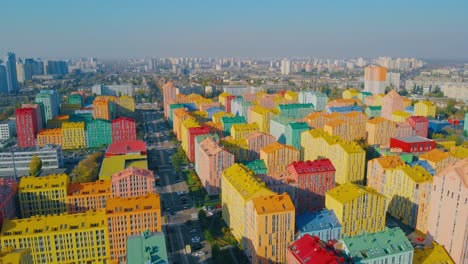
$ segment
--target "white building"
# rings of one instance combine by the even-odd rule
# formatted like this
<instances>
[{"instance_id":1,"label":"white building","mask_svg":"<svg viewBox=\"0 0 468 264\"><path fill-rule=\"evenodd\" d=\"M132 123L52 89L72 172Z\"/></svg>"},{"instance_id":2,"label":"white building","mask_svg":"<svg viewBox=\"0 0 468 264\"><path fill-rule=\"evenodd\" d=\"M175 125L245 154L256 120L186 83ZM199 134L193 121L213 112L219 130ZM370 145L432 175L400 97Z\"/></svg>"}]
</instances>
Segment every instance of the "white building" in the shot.
<instances>
[{"instance_id":1,"label":"white building","mask_svg":"<svg viewBox=\"0 0 468 264\"><path fill-rule=\"evenodd\" d=\"M400 86L400 73L397 73L387 72L386 81L388 86L393 86L393 87L398 89Z\"/></svg>"},{"instance_id":2,"label":"white building","mask_svg":"<svg viewBox=\"0 0 468 264\"><path fill-rule=\"evenodd\" d=\"M94 85L92 88L92 93L93 93L97 95L120 96L127 95L132 97L134 93L134 89L132 85L104 85L100 84L102 85Z\"/></svg>"},{"instance_id":3,"label":"white building","mask_svg":"<svg viewBox=\"0 0 468 264\"><path fill-rule=\"evenodd\" d=\"M11 137L15 136L16 132L16 127L15 120L11 120L7 119L0 122L0 140L5 140L10 138Z\"/></svg>"},{"instance_id":4,"label":"white building","mask_svg":"<svg viewBox=\"0 0 468 264\"><path fill-rule=\"evenodd\" d=\"M281 61L281 74L284 75L289 75L291 70L291 62L289 60L285 59Z\"/></svg>"},{"instance_id":5,"label":"white building","mask_svg":"<svg viewBox=\"0 0 468 264\"><path fill-rule=\"evenodd\" d=\"M12 176L19 172L29 172L29 164L33 156L36 155L42 160L42 169L55 169L63 167L63 161L62 150L61 146L56 146L50 145L42 147L22 148L18 148L4 149L0 150L0 172L3 176L6 173L11 173L10 176Z\"/></svg>"},{"instance_id":6,"label":"white building","mask_svg":"<svg viewBox=\"0 0 468 264\"><path fill-rule=\"evenodd\" d=\"M246 93L252 92L252 91L251 87L247 86L237 85L239 86L227 86L223 87L223 92L225 92L235 96L240 96Z\"/></svg>"}]
</instances>

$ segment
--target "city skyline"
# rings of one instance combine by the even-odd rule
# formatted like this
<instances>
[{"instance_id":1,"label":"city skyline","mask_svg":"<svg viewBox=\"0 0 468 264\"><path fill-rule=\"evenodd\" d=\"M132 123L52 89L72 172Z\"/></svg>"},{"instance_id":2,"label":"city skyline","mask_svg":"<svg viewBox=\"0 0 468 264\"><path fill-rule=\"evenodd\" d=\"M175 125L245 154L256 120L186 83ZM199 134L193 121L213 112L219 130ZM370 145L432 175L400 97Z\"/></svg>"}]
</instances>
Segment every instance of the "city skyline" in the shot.
<instances>
[{"instance_id":1,"label":"city skyline","mask_svg":"<svg viewBox=\"0 0 468 264\"><path fill-rule=\"evenodd\" d=\"M322 1L315 2L298 1L293 4L286 2L269 2L267 7L264 2L246 3L219 3L214 1L194 2L183 1L158 3L151 1L128 2L122 1L101 1L82 1L78 4L50 0L47 5L30 1L3 3L4 14L0 19L0 31L4 36L0 50L1 55L13 50L19 57L38 57L67 58L89 57L114 58L149 57L183 57L188 56L211 57L229 56L240 57L353 57L400 56L404 57L460 59L468 52L468 30L462 26L468 24L468 19L464 14L468 7L468 3L461 1L453 1L446 3L432 1L392 2L392 4L369 1L354 3L343 2L339 5Z\"/></svg>"}]
</instances>

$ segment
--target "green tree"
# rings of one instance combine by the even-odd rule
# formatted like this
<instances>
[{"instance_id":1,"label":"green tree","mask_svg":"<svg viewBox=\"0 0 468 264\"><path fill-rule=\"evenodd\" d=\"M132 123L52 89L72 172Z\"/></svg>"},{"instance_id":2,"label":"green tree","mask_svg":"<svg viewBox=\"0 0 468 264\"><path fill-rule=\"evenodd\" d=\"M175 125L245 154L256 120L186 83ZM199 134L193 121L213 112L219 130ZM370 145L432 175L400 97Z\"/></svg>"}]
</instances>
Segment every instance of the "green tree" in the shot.
<instances>
[{"instance_id":1,"label":"green tree","mask_svg":"<svg viewBox=\"0 0 468 264\"><path fill-rule=\"evenodd\" d=\"M29 173L31 176L35 176L41 171L42 167L42 160L36 155L34 155L31 160L29 166Z\"/></svg>"},{"instance_id":2,"label":"green tree","mask_svg":"<svg viewBox=\"0 0 468 264\"><path fill-rule=\"evenodd\" d=\"M73 170L71 174L72 178L72 182L91 182L97 180L99 171L99 166L102 160L103 155L102 152L97 152L90 155L86 158L78 163L76 167Z\"/></svg>"}]
</instances>

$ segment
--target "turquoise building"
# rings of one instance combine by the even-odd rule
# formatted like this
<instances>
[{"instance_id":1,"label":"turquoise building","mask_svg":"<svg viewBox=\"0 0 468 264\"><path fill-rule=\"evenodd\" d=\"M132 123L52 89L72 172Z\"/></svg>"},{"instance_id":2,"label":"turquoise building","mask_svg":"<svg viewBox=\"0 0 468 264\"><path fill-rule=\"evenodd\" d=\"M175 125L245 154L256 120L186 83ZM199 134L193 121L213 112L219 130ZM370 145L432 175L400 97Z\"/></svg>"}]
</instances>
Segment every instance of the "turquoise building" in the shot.
<instances>
[{"instance_id":1,"label":"turquoise building","mask_svg":"<svg viewBox=\"0 0 468 264\"><path fill-rule=\"evenodd\" d=\"M71 104L79 104L81 108L84 105L83 98L80 94L71 94L68 98L68 103Z\"/></svg>"},{"instance_id":2,"label":"turquoise building","mask_svg":"<svg viewBox=\"0 0 468 264\"><path fill-rule=\"evenodd\" d=\"M172 127L173 121L173 113L175 109L185 108L184 104L170 104L169 107L169 125L170 123Z\"/></svg>"},{"instance_id":3,"label":"turquoise building","mask_svg":"<svg viewBox=\"0 0 468 264\"><path fill-rule=\"evenodd\" d=\"M292 146L298 150L301 150L301 134L302 132L310 130L310 127L304 122L292 122L287 125L286 128L285 132L286 144Z\"/></svg>"},{"instance_id":4,"label":"turquoise building","mask_svg":"<svg viewBox=\"0 0 468 264\"><path fill-rule=\"evenodd\" d=\"M365 114L370 118L376 117L380 117L381 115L381 111L382 107L380 106L368 106L365 110Z\"/></svg>"},{"instance_id":5,"label":"turquoise building","mask_svg":"<svg viewBox=\"0 0 468 264\"><path fill-rule=\"evenodd\" d=\"M312 103L314 106L315 111L321 111L325 110L326 105L328 101L328 98L326 94L320 92L314 91L302 91L298 93L298 102L302 104Z\"/></svg>"},{"instance_id":6,"label":"turquoise building","mask_svg":"<svg viewBox=\"0 0 468 264\"><path fill-rule=\"evenodd\" d=\"M58 115L59 115L60 106L60 102L58 93L54 90L42 90L36 95L35 102L38 103L42 103L44 107L44 111L45 117L46 122L53 119Z\"/></svg>"},{"instance_id":7,"label":"turquoise building","mask_svg":"<svg viewBox=\"0 0 468 264\"><path fill-rule=\"evenodd\" d=\"M294 122L294 120L290 118L281 115L277 115L270 119L270 134L274 136L279 143L286 144L286 136L285 134L287 125L292 122Z\"/></svg>"},{"instance_id":8,"label":"turquoise building","mask_svg":"<svg viewBox=\"0 0 468 264\"><path fill-rule=\"evenodd\" d=\"M129 236L127 239L127 263L155 264L165 264L169 263L164 233L160 232L151 233L151 232L147 230L138 235Z\"/></svg>"},{"instance_id":9,"label":"turquoise building","mask_svg":"<svg viewBox=\"0 0 468 264\"><path fill-rule=\"evenodd\" d=\"M111 121L102 119L95 119L85 123L86 138L87 148L96 148L106 146L112 143Z\"/></svg>"},{"instance_id":10,"label":"turquoise building","mask_svg":"<svg viewBox=\"0 0 468 264\"><path fill-rule=\"evenodd\" d=\"M311 103L307 103L305 104L282 104L278 105L278 109L281 113L282 116L296 120L299 120L305 118L309 113L314 112L314 105Z\"/></svg>"},{"instance_id":11,"label":"turquoise building","mask_svg":"<svg viewBox=\"0 0 468 264\"><path fill-rule=\"evenodd\" d=\"M233 117L225 116L221 118L221 122L223 126L224 135L230 135L230 132L232 125L237 124L246 124L246 118L243 116L235 116Z\"/></svg>"},{"instance_id":12,"label":"turquoise building","mask_svg":"<svg viewBox=\"0 0 468 264\"><path fill-rule=\"evenodd\" d=\"M265 163L264 160L258 159L259 160L255 160L248 162L245 163L245 166L254 172L256 176L263 175L267 175L267 168Z\"/></svg>"}]
</instances>

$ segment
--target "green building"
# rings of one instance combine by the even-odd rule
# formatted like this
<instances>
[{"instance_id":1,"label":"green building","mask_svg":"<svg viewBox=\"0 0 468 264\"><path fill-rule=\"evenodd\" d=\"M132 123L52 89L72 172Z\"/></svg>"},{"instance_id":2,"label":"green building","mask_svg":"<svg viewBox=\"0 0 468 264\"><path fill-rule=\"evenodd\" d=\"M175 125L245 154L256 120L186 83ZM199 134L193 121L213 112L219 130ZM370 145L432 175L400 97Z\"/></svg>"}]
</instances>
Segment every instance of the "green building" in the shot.
<instances>
[{"instance_id":1,"label":"green building","mask_svg":"<svg viewBox=\"0 0 468 264\"><path fill-rule=\"evenodd\" d=\"M81 109L81 105L77 104L63 103L60 106L60 114L63 115L70 115L74 114L76 110L80 110Z\"/></svg>"},{"instance_id":2,"label":"green building","mask_svg":"<svg viewBox=\"0 0 468 264\"><path fill-rule=\"evenodd\" d=\"M270 123L270 129L269 127L270 134L274 136L279 143L284 144L286 143L286 138L285 134L286 128L291 122L294 122L294 120L285 116L281 115L275 115L275 116L271 118Z\"/></svg>"},{"instance_id":3,"label":"green building","mask_svg":"<svg viewBox=\"0 0 468 264\"><path fill-rule=\"evenodd\" d=\"M468 113L465 114L464 123L464 130L465 136L467 136L468 138Z\"/></svg>"},{"instance_id":4,"label":"green building","mask_svg":"<svg viewBox=\"0 0 468 264\"><path fill-rule=\"evenodd\" d=\"M296 120L299 120L305 118L309 113L314 112L314 106L312 103L308 103L304 104L294 103L296 104L282 104L278 105L278 109L281 113L282 116Z\"/></svg>"},{"instance_id":5,"label":"green building","mask_svg":"<svg viewBox=\"0 0 468 264\"><path fill-rule=\"evenodd\" d=\"M301 148L301 134L302 132L310 130L310 127L304 122L292 122L286 126L285 134L286 140L286 144L292 146L298 150L302 149Z\"/></svg>"},{"instance_id":6,"label":"green building","mask_svg":"<svg viewBox=\"0 0 468 264\"><path fill-rule=\"evenodd\" d=\"M60 106L60 102L58 93L54 90L42 90L36 95L35 102L38 103L42 103L44 107L45 118L46 122L53 119L58 115L59 115Z\"/></svg>"},{"instance_id":7,"label":"green building","mask_svg":"<svg viewBox=\"0 0 468 264\"><path fill-rule=\"evenodd\" d=\"M264 160L258 159L260 160L255 160L248 162L247 161L244 165L255 173L255 175L266 175L267 173L267 168L265 163Z\"/></svg>"},{"instance_id":8,"label":"green building","mask_svg":"<svg viewBox=\"0 0 468 264\"><path fill-rule=\"evenodd\" d=\"M168 258L164 233L160 232L151 233L151 232L147 230L138 235L129 236L127 239L127 263L155 264L164 264L169 263Z\"/></svg>"},{"instance_id":9,"label":"green building","mask_svg":"<svg viewBox=\"0 0 468 264\"><path fill-rule=\"evenodd\" d=\"M83 101L83 97L79 94L73 94L68 97L68 103L71 104L79 104L81 108L82 107L84 102Z\"/></svg>"},{"instance_id":10,"label":"green building","mask_svg":"<svg viewBox=\"0 0 468 264\"><path fill-rule=\"evenodd\" d=\"M365 110L365 114L370 118L376 117L380 117L381 115L381 111L382 107L380 106L368 106Z\"/></svg>"},{"instance_id":11,"label":"green building","mask_svg":"<svg viewBox=\"0 0 468 264\"><path fill-rule=\"evenodd\" d=\"M111 144L112 142L111 121L102 119L96 119L85 123L86 124L85 128L86 132L86 142L88 148L95 148L105 146Z\"/></svg>"},{"instance_id":12,"label":"green building","mask_svg":"<svg viewBox=\"0 0 468 264\"><path fill-rule=\"evenodd\" d=\"M246 124L246 118L243 116L237 116L233 117L225 116L221 118L221 122L223 126L224 135L230 135L230 132L232 125L237 124Z\"/></svg>"},{"instance_id":13,"label":"green building","mask_svg":"<svg viewBox=\"0 0 468 264\"><path fill-rule=\"evenodd\" d=\"M368 97L372 96L372 93L364 91L360 92L358 95L358 99L362 102L360 103L365 104L365 99Z\"/></svg>"}]
</instances>

